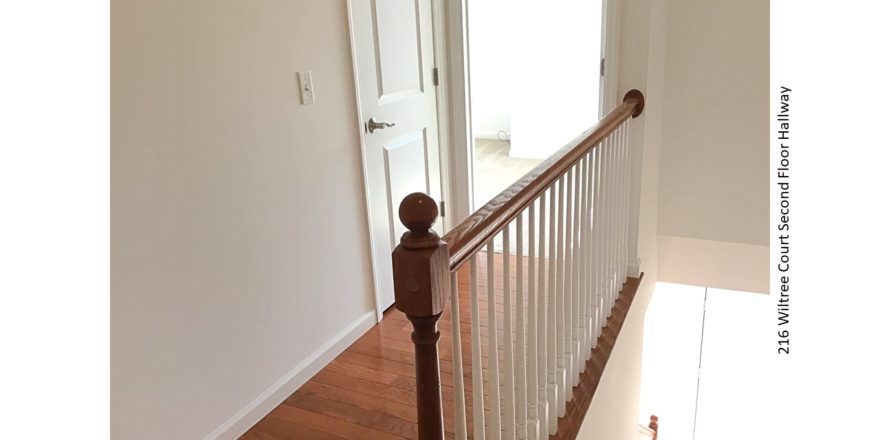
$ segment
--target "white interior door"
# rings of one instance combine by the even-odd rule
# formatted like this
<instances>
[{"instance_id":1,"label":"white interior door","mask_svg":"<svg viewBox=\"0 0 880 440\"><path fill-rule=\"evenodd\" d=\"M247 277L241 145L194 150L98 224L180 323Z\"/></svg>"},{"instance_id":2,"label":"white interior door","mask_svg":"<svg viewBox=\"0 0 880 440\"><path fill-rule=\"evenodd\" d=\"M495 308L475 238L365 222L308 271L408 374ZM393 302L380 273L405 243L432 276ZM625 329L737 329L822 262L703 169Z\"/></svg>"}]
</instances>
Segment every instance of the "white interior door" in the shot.
<instances>
[{"instance_id":1,"label":"white interior door","mask_svg":"<svg viewBox=\"0 0 880 440\"><path fill-rule=\"evenodd\" d=\"M397 215L399 204L404 197L413 192L425 192L439 202L441 198L440 165L436 97L433 72L434 60L431 0L350 0L350 8L358 86L364 145L364 153L374 269L377 280L377 307L381 312L394 303L391 254L405 230ZM371 119L379 125L371 132L366 125ZM439 232L443 222L438 221L434 228Z\"/></svg>"}]
</instances>

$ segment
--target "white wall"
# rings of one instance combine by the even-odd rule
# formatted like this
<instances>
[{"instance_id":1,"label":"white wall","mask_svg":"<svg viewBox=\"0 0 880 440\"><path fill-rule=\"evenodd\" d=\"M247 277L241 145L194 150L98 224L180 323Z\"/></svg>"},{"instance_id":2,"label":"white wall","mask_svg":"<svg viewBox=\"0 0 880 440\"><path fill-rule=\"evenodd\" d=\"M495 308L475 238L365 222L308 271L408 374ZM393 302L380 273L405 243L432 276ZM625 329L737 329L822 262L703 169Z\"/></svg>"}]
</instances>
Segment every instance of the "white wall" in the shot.
<instances>
[{"instance_id":1,"label":"white wall","mask_svg":"<svg viewBox=\"0 0 880 440\"><path fill-rule=\"evenodd\" d=\"M686 258L702 261L712 258L712 253L702 251L722 248L722 252L733 255L739 252L730 243L760 246L754 268L769 267L769 155L767 137L769 130L769 3L759 0L724 0L707 2L698 0L669 0L664 112L658 226L660 235L716 242L688 248L681 246L661 247L661 260ZM716 285L709 279L689 280L698 284L741 290L765 291L769 289L766 271L750 269L749 260L739 259L726 269L744 282L740 285ZM660 272L663 281L682 282L677 274ZM693 269L694 276L700 277L699 270Z\"/></svg>"},{"instance_id":2,"label":"white wall","mask_svg":"<svg viewBox=\"0 0 880 440\"><path fill-rule=\"evenodd\" d=\"M665 282L685 284L759 293L769 293L770 267L767 246L697 239L673 236L658 236L659 261L658 270L659 278Z\"/></svg>"},{"instance_id":3,"label":"white wall","mask_svg":"<svg viewBox=\"0 0 880 440\"><path fill-rule=\"evenodd\" d=\"M273 0L258 1L116 0L112 9L112 396L112 436L118 439L202 439L265 393L281 387L269 400L286 397L289 376L303 361L354 323L371 324L373 297L345 1ZM311 69L318 101L313 105L300 106L295 72ZM259 414L243 414L245 422Z\"/></svg>"},{"instance_id":4,"label":"white wall","mask_svg":"<svg viewBox=\"0 0 880 440\"><path fill-rule=\"evenodd\" d=\"M646 106L642 115L632 122L631 142L632 149L643 153L636 156L633 196L638 196L638 225L633 225L631 235L638 238L637 254L641 261L640 269L645 275L635 300L632 305L578 435L577 439L616 439L627 440L636 438L638 424L648 422L639 418L644 314L649 304L657 282L658 264L657 224L660 141L660 132L663 116L664 88L665 0L624 0L618 3L620 8L619 19L620 32L618 69L620 73L618 94L621 98L628 89L638 88L646 94Z\"/></svg>"}]
</instances>

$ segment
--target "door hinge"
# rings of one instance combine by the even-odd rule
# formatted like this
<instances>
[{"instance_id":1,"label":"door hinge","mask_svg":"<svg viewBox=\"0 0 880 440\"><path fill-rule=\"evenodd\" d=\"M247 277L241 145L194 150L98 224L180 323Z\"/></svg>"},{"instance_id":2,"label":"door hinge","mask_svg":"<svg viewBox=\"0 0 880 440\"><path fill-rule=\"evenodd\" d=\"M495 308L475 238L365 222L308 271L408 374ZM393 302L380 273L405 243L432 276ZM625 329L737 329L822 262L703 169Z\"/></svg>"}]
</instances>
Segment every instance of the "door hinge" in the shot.
<instances>
[{"instance_id":1,"label":"door hinge","mask_svg":"<svg viewBox=\"0 0 880 440\"><path fill-rule=\"evenodd\" d=\"M445 217L446 215L445 205L445 201L440 201L439 206L440 215L441 217Z\"/></svg>"},{"instance_id":2,"label":"door hinge","mask_svg":"<svg viewBox=\"0 0 880 440\"><path fill-rule=\"evenodd\" d=\"M605 76L605 58L602 58L600 62L600 76Z\"/></svg>"},{"instance_id":3,"label":"door hinge","mask_svg":"<svg viewBox=\"0 0 880 440\"><path fill-rule=\"evenodd\" d=\"M433 70L433 82L435 86L439 86L439 69L438 67L434 67Z\"/></svg>"}]
</instances>

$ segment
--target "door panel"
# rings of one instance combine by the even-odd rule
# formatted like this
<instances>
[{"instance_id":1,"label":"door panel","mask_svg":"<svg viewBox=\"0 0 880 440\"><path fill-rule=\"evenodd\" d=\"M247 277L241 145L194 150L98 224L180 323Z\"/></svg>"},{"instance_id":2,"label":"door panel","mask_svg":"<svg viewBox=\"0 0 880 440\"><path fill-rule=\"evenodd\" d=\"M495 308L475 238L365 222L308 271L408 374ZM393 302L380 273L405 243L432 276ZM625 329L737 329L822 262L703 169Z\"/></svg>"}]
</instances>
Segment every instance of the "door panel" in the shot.
<instances>
[{"instance_id":1,"label":"door panel","mask_svg":"<svg viewBox=\"0 0 880 440\"><path fill-rule=\"evenodd\" d=\"M418 18L417 1L383 0L374 0L373 5L376 24L374 28L374 36L377 67L379 101L387 101L423 92L423 67L421 61L420 32Z\"/></svg>"},{"instance_id":2,"label":"door panel","mask_svg":"<svg viewBox=\"0 0 880 440\"><path fill-rule=\"evenodd\" d=\"M431 2L427 0L350 0L350 6L361 118L363 122L371 120L396 124L370 133L363 128L365 169L374 272L377 280L377 307L382 311L394 302L391 262L391 253L404 231L397 214L400 201L408 194L416 191L425 192L438 201L442 200L436 100L436 89L429 74L434 66ZM434 226L441 235L442 221Z\"/></svg>"}]
</instances>

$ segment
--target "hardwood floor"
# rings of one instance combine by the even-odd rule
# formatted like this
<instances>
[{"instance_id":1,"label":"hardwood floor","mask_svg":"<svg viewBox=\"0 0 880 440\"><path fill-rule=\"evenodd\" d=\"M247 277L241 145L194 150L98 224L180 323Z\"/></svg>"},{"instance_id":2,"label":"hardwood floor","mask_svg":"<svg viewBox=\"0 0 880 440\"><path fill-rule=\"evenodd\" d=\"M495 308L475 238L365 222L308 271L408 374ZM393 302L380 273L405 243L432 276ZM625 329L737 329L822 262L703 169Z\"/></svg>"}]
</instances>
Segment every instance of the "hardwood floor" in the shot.
<instances>
[{"instance_id":1,"label":"hardwood floor","mask_svg":"<svg viewBox=\"0 0 880 440\"><path fill-rule=\"evenodd\" d=\"M403 314L392 307L382 320L240 438L246 440L328 439L333 440L388 440L417 439L414 352L410 338L411 326ZM551 439L574 439L582 421L641 279L628 278L585 371L581 376L581 385L575 389L574 398L567 404L567 417L560 420L558 434ZM468 419L468 432L472 434L471 377L471 277L465 267L458 276L461 317L462 346ZM451 315L448 305L438 325L441 335L439 346L446 438L453 439L452 362ZM478 299L484 384L489 382L486 370L488 349L487 324L487 276L485 254L480 254L478 262ZM502 327L501 311L503 304L501 261L500 255L495 258L495 299L500 343ZM511 256L511 290L515 284L515 256ZM527 268L527 258L523 258L523 268ZM528 270L523 270L526 281Z\"/></svg>"}]
</instances>

